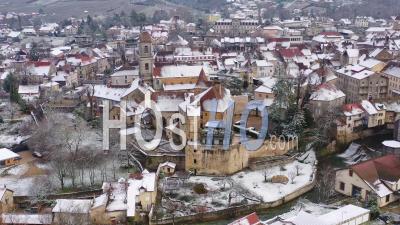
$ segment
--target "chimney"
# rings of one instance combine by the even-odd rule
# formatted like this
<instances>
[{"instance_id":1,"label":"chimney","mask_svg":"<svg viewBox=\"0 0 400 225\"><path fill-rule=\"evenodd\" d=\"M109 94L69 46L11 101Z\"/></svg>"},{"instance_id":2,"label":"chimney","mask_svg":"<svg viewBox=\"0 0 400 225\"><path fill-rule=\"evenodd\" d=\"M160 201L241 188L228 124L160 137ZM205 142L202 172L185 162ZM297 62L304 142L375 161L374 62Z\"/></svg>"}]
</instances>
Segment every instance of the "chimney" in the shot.
<instances>
[{"instance_id":1,"label":"chimney","mask_svg":"<svg viewBox=\"0 0 400 225\"><path fill-rule=\"evenodd\" d=\"M218 92L221 97L223 93L223 88L220 81L218 80L214 80L214 86Z\"/></svg>"}]
</instances>

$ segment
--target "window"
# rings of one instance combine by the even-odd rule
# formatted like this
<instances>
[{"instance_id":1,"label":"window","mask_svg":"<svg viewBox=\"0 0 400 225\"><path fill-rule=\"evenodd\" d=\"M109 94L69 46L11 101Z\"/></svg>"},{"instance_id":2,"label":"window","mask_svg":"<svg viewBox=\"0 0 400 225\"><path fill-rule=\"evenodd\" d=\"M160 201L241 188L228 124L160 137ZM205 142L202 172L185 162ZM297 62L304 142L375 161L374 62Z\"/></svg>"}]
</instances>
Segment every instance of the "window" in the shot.
<instances>
[{"instance_id":1,"label":"window","mask_svg":"<svg viewBox=\"0 0 400 225\"><path fill-rule=\"evenodd\" d=\"M145 70L149 70L149 64L147 62L145 65Z\"/></svg>"},{"instance_id":2,"label":"window","mask_svg":"<svg viewBox=\"0 0 400 225\"><path fill-rule=\"evenodd\" d=\"M148 46L144 46L144 53L148 53L149 51L149 47Z\"/></svg>"},{"instance_id":3,"label":"window","mask_svg":"<svg viewBox=\"0 0 400 225\"><path fill-rule=\"evenodd\" d=\"M351 168L349 171L349 176L353 177L351 176L353 176L353 170Z\"/></svg>"},{"instance_id":4,"label":"window","mask_svg":"<svg viewBox=\"0 0 400 225\"><path fill-rule=\"evenodd\" d=\"M340 183L340 188L339 186L340 190L344 191L345 189L345 183L341 182Z\"/></svg>"},{"instance_id":5,"label":"window","mask_svg":"<svg viewBox=\"0 0 400 225\"><path fill-rule=\"evenodd\" d=\"M194 158L194 164L198 163L197 162L196 158L195 160Z\"/></svg>"},{"instance_id":6,"label":"window","mask_svg":"<svg viewBox=\"0 0 400 225\"><path fill-rule=\"evenodd\" d=\"M385 201L388 202L389 202L390 198L390 195L387 195Z\"/></svg>"}]
</instances>

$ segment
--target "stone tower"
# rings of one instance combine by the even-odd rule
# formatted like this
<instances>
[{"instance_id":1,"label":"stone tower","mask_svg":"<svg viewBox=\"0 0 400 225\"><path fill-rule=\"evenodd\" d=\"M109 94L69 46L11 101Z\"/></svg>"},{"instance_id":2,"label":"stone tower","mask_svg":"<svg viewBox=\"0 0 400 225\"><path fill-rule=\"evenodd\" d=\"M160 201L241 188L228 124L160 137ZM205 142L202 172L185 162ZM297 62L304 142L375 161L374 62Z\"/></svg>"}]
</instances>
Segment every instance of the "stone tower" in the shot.
<instances>
[{"instance_id":1,"label":"stone tower","mask_svg":"<svg viewBox=\"0 0 400 225\"><path fill-rule=\"evenodd\" d=\"M139 39L139 76L143 82L147 84L152 87L153 85L153 66L154 62L153 53L152 39L150 34L149 33L145 31L140 34Z\"/></svg>"}]
</instances>

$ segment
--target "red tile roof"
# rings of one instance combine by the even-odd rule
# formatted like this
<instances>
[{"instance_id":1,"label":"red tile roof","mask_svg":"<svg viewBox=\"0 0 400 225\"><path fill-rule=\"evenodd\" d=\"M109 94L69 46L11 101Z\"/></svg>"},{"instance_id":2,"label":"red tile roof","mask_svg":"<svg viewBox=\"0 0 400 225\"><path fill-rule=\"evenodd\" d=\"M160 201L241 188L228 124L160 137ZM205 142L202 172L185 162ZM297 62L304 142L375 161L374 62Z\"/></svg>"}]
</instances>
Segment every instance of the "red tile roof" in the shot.
<instances>
[{"instance_id":1,"label":"red tile roof","mask_svg":"<svg viewBox=\"0 0 400 225\"><path fill-rule=\"evenodd\" d=\"M360 104L356 103L354 103L350 104L343 105L343 108L342 106L343 111L350 112L354 109L359 109L363 110L363 109Z\"/></svg>"},{"instance_id":2,"label":"red tile roof","mask_svg":"<svg viewBox=\"0 0 400 225\"><path fill-rule=\"evenodd\" d=\"M259 218L255 212L251 214L237 220L233 221L234 222L227 224L230 225L261 225L261 222Z\"/></svg>"},{"instance_id":3,"label":"red tile roof","mask_svg":"<svg viewBox=\"0 0 400 225\"><path fill-rule=\"evenodd\" d=\"M279 53L282 57L287 58L292 58L296 56L303 56L303 54L299 48L295 47L290 47L292 48L282 48L278 50Z\"/></svg>"},{"instance_id":4,"label":"red tile roof","mask_svg":"<svg viewBox=\"0 0 400 225\"><path fill-rule=\"evenodd\" d=\"M380 179L388 181L395 181L397 182L400 178L400 160L397 156L393 155L388 155L381 157L362 162L358 164L351 166L351 169L359 176L364 180L372 184L377 180Z\"/></svg>"},{"instance_id":5,"label":"red tile roof","mask_svg":"<svg viewBox=\"0 0 400 225\"><path fill-rule=\"evenodd\" d=\"M45 61L41 61L35 62L37 61L31 61L33 62L29 62L32 63L35 67L50 66L51 64L51 62Z\"/></svg>"}]
</instances>

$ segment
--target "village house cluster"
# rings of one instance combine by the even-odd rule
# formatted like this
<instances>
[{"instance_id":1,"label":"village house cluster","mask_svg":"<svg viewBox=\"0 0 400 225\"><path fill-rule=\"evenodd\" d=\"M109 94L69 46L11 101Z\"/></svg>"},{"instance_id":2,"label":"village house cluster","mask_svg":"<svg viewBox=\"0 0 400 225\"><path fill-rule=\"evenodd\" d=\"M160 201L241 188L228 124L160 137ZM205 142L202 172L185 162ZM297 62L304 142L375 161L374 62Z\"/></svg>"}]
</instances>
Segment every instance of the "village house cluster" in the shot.
<instances>
[{"instance_id":1,"label":"village house cluster","mask_svg":"<svg viewBox=\"0 0 400 225\"><path fill-rule=\"evenodd\" d=\"M389 19L362 17L335 19L316 16L305 16L295 12L292 19L263 18L264 11L260 4L278 7L273 1L233 1L226 2L226 12L212 11L205 18L206 28L177 16L151 24L127 27L120 24L108 27L101 38L87 31L93 22L91 17L80 19L71 18L62 23L28 24L41 15L9 13L0 15L0 112L7 112L0 122L20 122L17 115L27 114L38 126L50 111L69 113L79 111L86 120L100 122L98 133L102 133L102 150L105 157L116 152L121 167L135 167L136 172L128 172L125 178L103 182L101 190L86 193L83 199L74 196L67 198L52 197L51 211L36 213L20 213L22 196L14 196L14 191L6 186L0 189L1 224L129 224L136 222L155 224L174 223L175 217L182 217L181 223L206 217L192 217L247 204L272 207L282 204L303 194L315 187L318 165L314 151L309 146L300 153L305 120L314 121L307 129L323 127L328 135L324 138L330 149L382 132L394 133L393 137L383 142L380 156L354 163L336 171L334 187L336 192L368 202L371 198L376 199L378 208L399 201L400 176L400 16L394 16ZM275 218L262 223L255 213L230 224L265 224L272 225L295 224L360 224L370 220L370 210L349 204L327 213L316 215L303 211L289 218ZM162 130L160 145L153 151L140 148L135 137L139 129L152 131L160 125ZM223 193L230 191L224 201L205 198L189 205L177 197L183 193L197 194L210 191ZM0 164L4 168L10 168L24 162L23 156L8 148L0 148ZM303 110L301 124L292 123L278 128L292 108L283 101L292 99L296 110ZM265 128L267 132L260 149L249 151L245 146L260 137ZM161 124L155 124L154 114L143 102L154 101L161 116ZM246 127L242 127L241 115L250 110ZM206 187L195 185L192 192L188 192L197 176ZM183 149L175 150L168 142L183 144ZM127 145L114 145L112 138L126 141ZM12 28L11 21L21 21L18 29ZM143 139L150 140L152 135L142 132ZM0 147L6 143L6 137L0 136ZM37 158L47 157L39 152L35 152ZM276 116L275 109L285 111ZM268 118L267 128L261 121ZM241 130L246 135L246 141L240 135Z\"/></svg>"}]
</instances>

